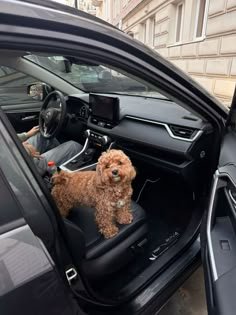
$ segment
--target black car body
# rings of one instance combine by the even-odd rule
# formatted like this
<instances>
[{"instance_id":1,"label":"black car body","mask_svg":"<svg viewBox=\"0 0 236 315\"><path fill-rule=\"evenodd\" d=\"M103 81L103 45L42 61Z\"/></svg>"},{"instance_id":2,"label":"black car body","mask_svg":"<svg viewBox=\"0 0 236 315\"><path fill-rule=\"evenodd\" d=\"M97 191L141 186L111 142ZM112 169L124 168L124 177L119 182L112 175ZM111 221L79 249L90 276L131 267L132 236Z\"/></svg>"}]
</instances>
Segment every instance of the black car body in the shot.
<instances>
[{"instance_id":1,"label":"black car body","mask_svg":"<svg viewBox=\"0 0 236 315\"><path fill-rule=\"evenodd\" d=\"M209 314L234 314L235 306L234 292L235 284L235 208L236 172L234 103L230 112L193 80L155 52L106 23L79 11L48 1L4 1L0 2L0 65L5 71L1 78L0 145L0 198L1 202L0 225L0 309L2 314L106 314L155 314L180 285L200 265L200 250L201 246L205 274ZM128 154L137 170L137 177L134 183L134 210L138 215L131 227L124 228L119 237L106 241L92 228L92 219L82 224L84 215L63 221L52 199L48 188L16 136L16 132L24 131L37 123L45 93L61 91L67 106L67 116L58 138L62 141L73 139L84 144L84 130L89 144L105 150L112 145ZM90 99L91 95L119 99L120 109L117 120L112 121L92 114ZM70 67L74 65L90 68L94 66L109 70L103 76L95 76L100 85L86 85L92 76L86 75L86 81L77 81L80 74ZM40 82L45 88L38 99L26 94L32 84ZM94 169L96 161L87 165L82 169ZM63 61L56 63L57 71L46 62ZM115 79L123 82L124 86L114 84ZM19 86L17 82L23 78L25 83Z\"/></svg>"}]
</instances>

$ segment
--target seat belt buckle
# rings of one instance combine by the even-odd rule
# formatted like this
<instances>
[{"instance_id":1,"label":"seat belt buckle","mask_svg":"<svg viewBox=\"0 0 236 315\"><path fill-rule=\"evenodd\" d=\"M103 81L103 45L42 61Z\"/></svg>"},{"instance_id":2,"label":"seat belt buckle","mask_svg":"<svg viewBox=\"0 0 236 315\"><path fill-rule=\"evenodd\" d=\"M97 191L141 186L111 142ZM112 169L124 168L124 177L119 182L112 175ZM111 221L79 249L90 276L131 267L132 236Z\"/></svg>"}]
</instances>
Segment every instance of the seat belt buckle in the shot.
<instances>
[{"instance_id":1,"label":"seat belt buckle","mask_svg":"<svg viewBox=\"0 0 236 315\"><path fill-rule=\"evenodd\" d=\"M73 280L77 278L78 274L75 268L72 267L72 268L67 269L65 272L67 280L70 286L71 286Z\"/></svg>"}]
</instances>

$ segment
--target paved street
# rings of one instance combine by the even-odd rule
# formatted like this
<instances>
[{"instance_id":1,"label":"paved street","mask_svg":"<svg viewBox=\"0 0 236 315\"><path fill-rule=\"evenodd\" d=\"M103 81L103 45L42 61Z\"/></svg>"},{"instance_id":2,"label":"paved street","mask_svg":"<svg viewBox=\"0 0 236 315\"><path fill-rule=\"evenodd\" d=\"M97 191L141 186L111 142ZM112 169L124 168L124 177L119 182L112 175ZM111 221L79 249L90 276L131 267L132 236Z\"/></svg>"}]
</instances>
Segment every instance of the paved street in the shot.
<instances>
[{"instance_id":1,"label":"paved street","mask_svg":"<svg viewBox=\"0 0 236 315\"><path fill-rule=\"evenodd\" d=\"M205 296L205 290L204 283L203 272L202 268L199 268L183 285L172 297L166 305L161 311L158 315L207 315L206 303Z\"/></svg>"}]
</instances>

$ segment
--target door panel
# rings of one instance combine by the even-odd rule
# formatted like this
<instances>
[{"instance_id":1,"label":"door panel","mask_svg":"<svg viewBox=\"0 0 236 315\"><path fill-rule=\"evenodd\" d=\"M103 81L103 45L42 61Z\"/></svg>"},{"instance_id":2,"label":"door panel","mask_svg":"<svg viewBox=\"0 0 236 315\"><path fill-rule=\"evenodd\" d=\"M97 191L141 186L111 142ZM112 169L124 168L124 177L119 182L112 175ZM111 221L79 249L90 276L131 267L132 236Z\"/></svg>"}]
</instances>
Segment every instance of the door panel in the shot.
<instances>
[{"instance_id":1,"label":"door panel","mask_svg":"<svg viewBox=\"0 0 236 315\"><path fill-rule=\"evenodd\" d=\"M2 105L1 108L5 113L11 113L24 112L26 113L32 111L39 112L42 106L43 102L29 102L27 103L22 103L7 105Z\"/></svg>"},{"instance_id":2,"label":"door panel","mask_svg":"<svg viewBox=\"0 0 236 315\"><path fill-rule=\"evenodd\" d=\"M52 260L42 243L36 238L27 224L25 224L13 229L9 226L10 230L0 234L0 249L1 253L0 266L1 281L0 292L0 305L1 313L6 315L15 314L19 314L30 315L35 313L48 315L59 314L71 315L72 314L79 314L78 309L73 311L73 302L69 300L68 293L59 277Z\"/></svg>"},{"instance_id":3,"label":"door panel","mask_svg":"<svg viewBox=\"0 0 236 315\"><path fill-rule=\"evenodd\" d=\"M72 298L64 279L64 266L61 258L60 264L55 264L60 258L62 239L60 236L56 218L50 204L48 203L43 184L39 179L32 164L32 169L29 168L30 162L29 158L17 141L17 138L8 121L0 110L0 144L1 148L0 153L1 157L0 162L0 200L1 204L0 219L0 306L1 314L7 315L18 314L30 315L35 314L55 315L60 314L70 315L75 314L82 314L78 306Z\"/></svg>"},{"instance_id":4,"label":"door panel","mask_svg":"<svg viewBox=\"0 0 236 315\"><path fill-rule=\"evenodd\" d=\"M39 112L35 111L30 111L28 112L11 113L7 113L8 118L13 126L17 133L25 132L29 130L34 126L38 125L39 117Z\"/></svg>"},{"instance_id":5,"label":"door panel","mask_svg":"<svg viewBox=\"0 0 236 315\"><path fill-rule=\"evenodd\" d=\"M230 315L235 314L236 305L235 292L235 290L236 268L232 268L229 272L224 274L216 283L215 287L216 295L216 300L217 302L216 307L218 311L218 314L226 314L224 315L232 314Z\"/></svg>"},{"instance_id":6,"label":"door panel","mask_svg":"<svg viewBox=\"0 0 236 315\"><path fill-rule=\"evenodd\" d=\"M206 278L206 285L208 309L209 314L222 315L234 314L236 307L235 291L236 285L236 150L236 139L235 134L230 131L225 137L222 146L219 167L215 174L212 188L211 195L206 223L206 243L203 242L203 262ZM202 238L205 239L202 233Z\"/></svg>"},{"instance_id":7,"label":"door panel","mask_svg":"<svg viewBox=\"0 0 236 315\"><path fill-rule=\"evenodd\" d=\"M38 125L39 113L42 106L42 102L37 102L33 103L26 103L28 104L22 103L24 104L10 105L2 106L2 108L7 115L10 121L17 133L24 132L29 130L34 126Z\"/></svg>"}]
</instances>

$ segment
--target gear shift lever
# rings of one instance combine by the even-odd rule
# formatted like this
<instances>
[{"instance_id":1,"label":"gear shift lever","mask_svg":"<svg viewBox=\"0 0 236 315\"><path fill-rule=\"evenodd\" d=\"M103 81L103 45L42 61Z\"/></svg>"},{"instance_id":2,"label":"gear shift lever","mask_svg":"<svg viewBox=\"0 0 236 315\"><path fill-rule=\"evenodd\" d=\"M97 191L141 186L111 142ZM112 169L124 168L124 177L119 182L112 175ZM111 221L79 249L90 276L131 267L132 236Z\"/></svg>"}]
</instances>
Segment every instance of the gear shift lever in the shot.
<instances>
[{"instance_id":1,"label":"gear shift lever","mask_svg":"<svg viewBox=\"0 0 236 315\"><path fill-rule=\"evenodd\" d=\"M84 160L91 160L93 157L96 151L96 150L92 148L88 148L84 153Z\"/></svg>"}]
</instances>

